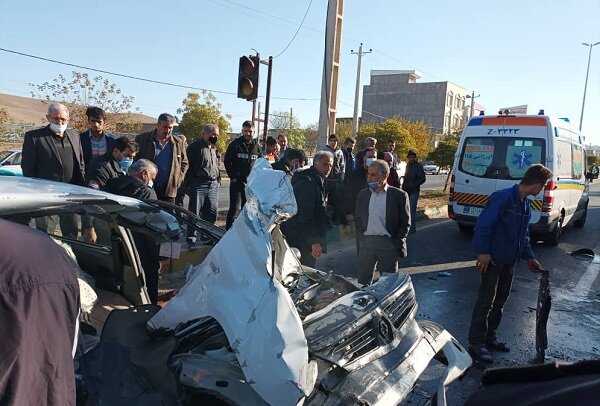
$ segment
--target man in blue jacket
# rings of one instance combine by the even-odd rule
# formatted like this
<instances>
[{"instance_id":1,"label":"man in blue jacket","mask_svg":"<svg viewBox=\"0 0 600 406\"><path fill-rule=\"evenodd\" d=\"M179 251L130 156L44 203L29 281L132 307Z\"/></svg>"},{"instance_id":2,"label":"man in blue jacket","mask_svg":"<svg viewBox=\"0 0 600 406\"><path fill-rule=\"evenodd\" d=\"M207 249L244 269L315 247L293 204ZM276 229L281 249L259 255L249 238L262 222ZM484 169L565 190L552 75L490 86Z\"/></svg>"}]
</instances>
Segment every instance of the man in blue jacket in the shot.
<instances>
[{"instance_id":1,"label":"man in blue jacket","mask_svg":"<svg viewBox=\"0 0 600 406\"><path fill-rule=\"evenodd\" d=\"M472 246L477 255L476 266L482 275L477 300L474 307L469 334L469 351L476 360L489 363L493 361L490 350L507 352L511 349L496 337L496 332L501 320L503 307L510 293L516 261L520 258L527 260L528 268L535 272L541 270L541 266L534 256L529 241L528 225L531 217L530 200L526 197L538 195L552 176L552 171L540 164L534 164L526 171L520 183L510 188L497 191L491 195L487 205L477 220Z\"/></svg>"}]
</instances>

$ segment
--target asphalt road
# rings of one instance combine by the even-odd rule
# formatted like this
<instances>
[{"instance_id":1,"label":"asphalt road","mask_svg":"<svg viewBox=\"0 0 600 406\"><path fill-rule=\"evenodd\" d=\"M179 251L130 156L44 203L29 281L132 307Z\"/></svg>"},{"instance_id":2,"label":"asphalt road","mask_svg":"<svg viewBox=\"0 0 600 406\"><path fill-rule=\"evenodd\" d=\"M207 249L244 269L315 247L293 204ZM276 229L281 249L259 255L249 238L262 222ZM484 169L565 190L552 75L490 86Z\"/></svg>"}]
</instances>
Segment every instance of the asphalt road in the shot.
<instances>
[{"instance_id":1,"label":"asphalt road","mask_svg":"<svg viewBox=\"0 0 600 406\"><path fill-rule=\"evenodd\" d=\"M567 226L557 247L549 247L535 243L534 251L543 267L550 271L550 283L552 306L548 323L548 347L546 361L559 360L569 361L593 358L600 359L600 264L594 264L571 257L569 253L581 247L591 248L600 255L600 183L592 184L587 222L583 230ZM478 272L474 267L474 256L470 247L471 235L460 233L452 219L422 220L417 225L417 233L409 236L408 244L409 256L401 260L401 269L412 276L419 304L418 318L433 320L444 326L466 347L468 343L467 335L479 280ZM521 261L516 272L510 297L505 307L504 317L498 332L499 337L513 348L510 353L504 354L496 353L493 367L525 365L535 356L535 313L539 276L527 270L525 262ZM329 247L329 252L316 263L318 268L354 277L356 273L356 257L354 240L348 240ZM479 385L483 367L478 365L469 371L463 380L454 384L448 391L450 405L461 405Z\"/></svg>"}]
</instances>

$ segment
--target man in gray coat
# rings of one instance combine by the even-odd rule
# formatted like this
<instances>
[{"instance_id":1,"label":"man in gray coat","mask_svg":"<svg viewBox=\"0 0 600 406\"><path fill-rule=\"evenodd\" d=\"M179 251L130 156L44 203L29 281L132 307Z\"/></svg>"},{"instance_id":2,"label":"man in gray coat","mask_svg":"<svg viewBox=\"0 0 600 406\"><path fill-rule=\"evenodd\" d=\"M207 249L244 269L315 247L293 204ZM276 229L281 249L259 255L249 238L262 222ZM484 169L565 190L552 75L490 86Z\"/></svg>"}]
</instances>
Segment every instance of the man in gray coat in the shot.
<instances>
[{"instance_id":1,"label":"man in gray coat","mask_svg":"<svg viewBox=\"0 0 600 406\"><path fill-rule=\"evenodd\" d=\"M375 160L369 165L367 174L368 188L362 189L358 196L355 214L356 234L359 247L358 258L358 282L364 285L371 284L373 277L373 272L376 264L379 272L396 272L398 267L398 257L405 257L407 253L406 240L411 224L409 201L407 194L402 190L388 185L387 181L390 171L388 164L382 160Z\"/></svg>"}]
</instances>

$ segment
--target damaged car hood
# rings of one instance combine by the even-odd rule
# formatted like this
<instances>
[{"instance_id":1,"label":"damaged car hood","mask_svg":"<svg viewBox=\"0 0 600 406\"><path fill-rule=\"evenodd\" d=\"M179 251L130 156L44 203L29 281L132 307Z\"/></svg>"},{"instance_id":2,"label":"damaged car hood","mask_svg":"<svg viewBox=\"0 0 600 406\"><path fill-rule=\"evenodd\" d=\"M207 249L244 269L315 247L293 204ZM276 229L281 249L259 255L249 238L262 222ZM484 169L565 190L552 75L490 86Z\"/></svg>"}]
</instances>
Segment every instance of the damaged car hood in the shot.
<instances>
[{"instance_id":1,"label":"damaged car hood","mask_svg":"<svg viewBox=\"0 0 600 406\"><path fill-rule=\"evenodd\" d=\"M316 364L308 361L308 347L300 317L289 293L278 278L283 272L280 268L290 259L274 260L274 247L271 232L279 222L294 215L297 209L292 187L284 172L273 170L265 159L255 161L246 189L247 201L238 219L202 263L193 268L184 287L168 304L149 321L148 326L153 330L168 329L174 330L180 324L203 317L211 317L217 320L223 329L249 384L268 404L287 405L296 405L312 392L317 376Z\"/></svg>"}]
</instances>

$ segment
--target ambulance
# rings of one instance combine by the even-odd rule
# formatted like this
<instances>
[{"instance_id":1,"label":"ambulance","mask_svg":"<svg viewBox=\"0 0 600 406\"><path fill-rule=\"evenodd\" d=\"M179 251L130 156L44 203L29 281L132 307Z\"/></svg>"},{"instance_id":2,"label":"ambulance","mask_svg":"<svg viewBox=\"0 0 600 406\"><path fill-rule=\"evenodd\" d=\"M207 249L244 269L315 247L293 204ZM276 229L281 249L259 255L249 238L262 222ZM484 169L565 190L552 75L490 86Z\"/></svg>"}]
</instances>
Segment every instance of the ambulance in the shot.
<instances>
[{"instance_id":1,"label":"ambulance","mask_svg":"<svg viewBox=\"0 0 600 406\"><path fill-rule=\"evenodd\" d=\"M448 210L449 217L457 222L459 229L464 232L472 230L490 195L496 191L510 187L519 182L530 165L540 163L552 170L554 176L538 196L529 196L532 212L530 226L532 241L542 240L548 245L556 245L563 230L567 225L572 224L576 227L583 227L586 221L589 196L589 186L585 174L585 139L569 120L545 116L542 109L539 115L516 115L502 114L495 116L484 115L470 118L463 131L455 157L451 180Z\"/></svg>"}]
</instances>

